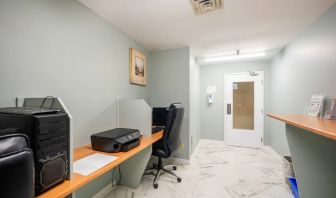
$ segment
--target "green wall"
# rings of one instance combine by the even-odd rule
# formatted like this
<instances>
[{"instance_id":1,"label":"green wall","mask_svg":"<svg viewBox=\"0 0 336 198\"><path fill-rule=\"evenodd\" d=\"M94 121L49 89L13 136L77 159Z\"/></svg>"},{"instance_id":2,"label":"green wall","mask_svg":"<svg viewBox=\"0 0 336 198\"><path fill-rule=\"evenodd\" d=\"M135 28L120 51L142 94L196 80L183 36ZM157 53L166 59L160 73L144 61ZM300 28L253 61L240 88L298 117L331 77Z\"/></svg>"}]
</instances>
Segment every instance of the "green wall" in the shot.
<instances>
[{"instance_id":1,"label":"green wall","mask_svg":"<svg viewBox=\"0 0 336 198\"><path fill-rule=\"evenodd\" d=\"M271 61L255 61L205 66L198 67L193 61L189 47L162 51L152 53L122 32L95 14L75 0L0 0L0 107L14 105L15 96L39 96L54 95L62 98L74 117L74 133L75 147L88 143L90 134L99 131L115 127L115 98L144 98L153 106L167 106L173 102L181 102L185 105L186 111L182 128L182 139L183 145L176 157L188 159L199 138L223 140L223 85L223 73L248 71L252 70L265 71L265 112L284 113L303 113L304 108L309 105L311 94L325 94L329 97L336 95L335 83L336 61L336 5L331 8L311 26L285 48ZM129 84L129 47L133 47L148 55L148 86L144 87ZM266 118L265 127L265 142L282 154L289 153L283 124ZM80 191L81 196L90 196L111 181L111 174L107 174ZM210 106L206 104L206 85L218 85L215 103ZM195 125L198 119L197 114L201 115L201 126ZM193 97L198 94L199 100ZM201 134L197 131L201 127ZM196 81L201 81L200 86ZM199 103L200 109L196 110Z\"/></svg>"},{"instance_id":2,"label":"green wall","mask_svg":"<svg viewBox=\"0 0 336 198\"><path fill-rule=\"evenodd\" d=\"M145 53L150 60L150 52L120 31L99 17L75 0L1 0L0 5L0 88L1 93L0 106L13 106L16 96L42 96L51 95L61 97L74 117L74 141L75 147L89 143L90 134L99 131L115 127L115 108L114 103L116 98L143 98L149 101L149 87L130 85L129 80L129 48L134 47Z\"/></svg>"},{"instance_id":3,"label":"green wall","mask_svg":"<svg viewBox=\"0 0 336 198\"><path fill-rule=\"evenodd\" d=\"M254 71L264 71L264 108L267 113L268 107L269 109L268 97L271 80L269 77L269 73L270 61L243 61L245 62L231 63L223 63L208 65L200 65L201 83L200 93L201 109L201 138L205 139L220 140L224 140L224 73L234 73ZM214 103L210 105L208 104L206 90L207 86L211 86L213 85L217 87ZM264 131L265 135L265 139L266 145L268 142L268 126L266 122L265 124Z\"/></svg>"},{"instance_id":4,"label":"green wall","mask_svg":"<svg viewBox=\"0 0 336 198\"><path fill-rule=\"evenodd\" d=\"M200 67L196 61L195 57L191 51L190 56L190 70L189 68L190 76L189 88L190 96L189 94L190 108L190 140L191 154L194 152L199 142L201 134L201 119L200 98Z\"/></svg>"},{"instance_id":5,"label":"green wall","mask_svg":"<svg viewBox=\"0 0 336 198\"><path fill-rule=\"evenodd\" d=\"M190 106L189 95L189 82L190 77L189 73L190 65L190 48L177 48L179 49L164 50L152 53L151 65L150 99L152 107L166 107L175 102L181 102L184 106L185 110L183 123L182 121L181 136L182 146L175 156L185 159L189 159L190 153L190 128L189 124L190 118L190 111L189 104Z\"/></svg>"},{"instance_id":6,"label":"green wall","mask_svg":"<svg viewBox=\"0 0 336 198\"><path fill-rule=\"evenodd\" d=\"M265 71L265 112L279 113L302 114L309 105L312 94L325 94L328 98L327 109L330 105L330 98L336 95L336 90L335 88L336 80L335 76L336 72L336 5L334 5L315 22L308 28L299 35L270 61L260 61L207 65L201 65L201 91L200 89L202 127L201 138L220 140L224 140L224 127L223 118L224 114L223 97L223 77L224 73L249 71L254 70ZM273 147L280 155L288 155L290 154L285 133L285 125L266 116L265 121L265 144ZM216 99L213 105L208 105L206 99L206 85L217 85Z\"/></svg>"},{"instance_id":7,"label":"green wall","mask_svg":"<svg viewBox=\"0 0 336 198\"><path fill-rule=\"evenodd\" d=\"M329 98L336 95L336 88L335 90L336 81L336 5L334 5L313 24L296 38L275 57L273 59L271 63L271 77L272 83L270 96L271 112L276 113L283 113L302 114L309 105L312 94L324 94ZM267 122L270 122L270 145L274 148L281 154L289 154L288 146L285 134L285 127L283 123L267 118Z\"/></svg>"},{"instance_id":8,"label":"green wall","mask_svg":"<svg viewBox=\"0 0 336 198\"><path fill-rule=\"evenodd\" d=\"M116 98L143 98L149 102L149 87L138 86L129 84L129 48L133 47L143 52L150 59L150 52L125 34L92 12L76 0L0 0L0 107L15 105L15 96L44 96L51 95L61 97L74 117L74 146L77 147L89 143L90 134L104 130L116 127L116 119L115 102ZM112 178L110 172L80 190L78 197L90 197L111 181ZM150 73L150 64L148 69Z\"/></svg>"}]
</instances>

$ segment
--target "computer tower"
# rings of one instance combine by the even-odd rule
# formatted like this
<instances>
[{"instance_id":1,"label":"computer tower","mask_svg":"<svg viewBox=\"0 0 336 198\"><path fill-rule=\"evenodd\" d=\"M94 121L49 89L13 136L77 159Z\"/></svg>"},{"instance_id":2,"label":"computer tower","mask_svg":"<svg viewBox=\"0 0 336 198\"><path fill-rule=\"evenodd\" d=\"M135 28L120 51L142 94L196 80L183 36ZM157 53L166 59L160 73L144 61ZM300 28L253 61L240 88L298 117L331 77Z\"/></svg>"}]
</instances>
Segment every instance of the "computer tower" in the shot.
<instances>
[{"instance_id":1,"label":"computer tower","mask_svg":"<svg viewBox=\"0 0 336 198\"><path fill-rule=\"evenodd\" d=\"M33 151L35 168L35 195L38 195L69 177L69 157L70 153L69 146L69 124L70 120L67 114L53 110L49 110L36 108L16 108L0 108L0 133L22 133L28 135L30 142L30 146Z\"/></svg>"}]
</instances>

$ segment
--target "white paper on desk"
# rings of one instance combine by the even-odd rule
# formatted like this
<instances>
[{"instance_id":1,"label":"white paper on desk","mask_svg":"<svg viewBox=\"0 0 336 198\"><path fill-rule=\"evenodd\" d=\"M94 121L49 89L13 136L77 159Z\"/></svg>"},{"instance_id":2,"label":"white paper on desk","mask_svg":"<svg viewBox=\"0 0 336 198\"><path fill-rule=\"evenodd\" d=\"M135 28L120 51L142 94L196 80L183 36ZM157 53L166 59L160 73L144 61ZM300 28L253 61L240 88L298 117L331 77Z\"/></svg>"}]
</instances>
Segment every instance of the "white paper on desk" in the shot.
<instances>
[{"instance_id":1,"label":"white paper on desk","mask_svg":"<svg viewBox=\"0 0 336 198\"><path fill-rule=\"evenodd\" d=\"M119 158L117 157L108 155L100 154L97 153L81 159L73 163L73 171L76 173L86 176L101 168L109 163L113 162L115 160Z\"/></svg>"}]
</instances>

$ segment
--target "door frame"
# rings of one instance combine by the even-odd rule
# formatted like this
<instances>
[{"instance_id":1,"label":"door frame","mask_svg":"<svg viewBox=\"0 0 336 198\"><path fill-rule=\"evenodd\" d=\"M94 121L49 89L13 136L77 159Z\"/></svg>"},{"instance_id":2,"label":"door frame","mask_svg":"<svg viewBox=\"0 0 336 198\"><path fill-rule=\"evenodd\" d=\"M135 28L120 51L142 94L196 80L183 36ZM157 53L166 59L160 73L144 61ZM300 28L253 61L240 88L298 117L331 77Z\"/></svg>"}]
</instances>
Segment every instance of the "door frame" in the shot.
<instances>
[{"instance_id":1,"label":"door frame","mask_svg":"<svg viewBox=\"0 0 336 198\"><path fill-rule=\"evenodd\" d=\"M260 131L261 139L261 147L265 146L264 145L264 103L264 71L248 71L250 72L246 72L228 73L224 73L224 90L223 94L224 110L224 115L223 119L224 123L224 141L227 146L227 140L228 130L226 126L227 118L226 111L227 113L227 107L226 86L227 76L236 75L247 75L245 74L251 75L252 72L255 73L259 73L257 74L261 76L261 92L262 96L260 100L261 104L261 113L260 126L261 133Z\"/></svg>"}]
</instances>

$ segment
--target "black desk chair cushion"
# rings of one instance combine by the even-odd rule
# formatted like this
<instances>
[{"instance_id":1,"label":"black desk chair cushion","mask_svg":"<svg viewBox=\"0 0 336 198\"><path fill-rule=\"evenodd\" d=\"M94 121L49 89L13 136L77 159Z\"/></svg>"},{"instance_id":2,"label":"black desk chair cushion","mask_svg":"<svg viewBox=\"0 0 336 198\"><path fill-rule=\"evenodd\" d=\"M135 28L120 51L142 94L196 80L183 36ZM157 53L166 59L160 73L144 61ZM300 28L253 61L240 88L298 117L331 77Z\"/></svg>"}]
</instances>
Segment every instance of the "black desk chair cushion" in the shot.
<instances>
[{"instance_id":1,"label":"black desk chair cushion","mask_svg":"<svg viewBox=\"0 0 336 198\"><path fill-rule=\"evenodd\" d=\"M0 193L2 198L6 198L21 197L30 198L34 197L34 169L33 154L29 146L28 137L22 134L13 134L1 135L0 133L0 171L1 175L0 180L1 191Z\"/></svg>"}]
</instances>

